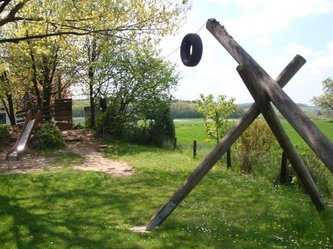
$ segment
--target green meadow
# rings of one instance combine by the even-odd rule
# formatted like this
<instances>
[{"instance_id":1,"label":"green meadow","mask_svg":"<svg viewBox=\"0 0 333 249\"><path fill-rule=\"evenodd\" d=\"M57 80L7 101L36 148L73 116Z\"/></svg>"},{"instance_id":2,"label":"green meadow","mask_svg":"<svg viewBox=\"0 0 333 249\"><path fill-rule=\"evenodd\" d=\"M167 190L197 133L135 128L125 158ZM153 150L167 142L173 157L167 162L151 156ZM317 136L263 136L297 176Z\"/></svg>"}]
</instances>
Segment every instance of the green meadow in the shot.
<instances>
[{"instance_id":1,"label":"green meadow","mask_svg":"<svg viewBox=\"0 0 333 249\"><path fill-rule=\"evenodd\" d=\"M127 177L115 177L96 172L83 172L59 165L69 165L71 159L80 160L76 155L68 155L55 161L55 168L29 174L0 175L0 248L9 249L34 248L121 248L125 249L136 248L148 249L153 248L276 248L333 248L333 197L323 190L323 196L327 206L324 212L318 213L299 184L282 186L261 175L242 175L237 168L237 162L231 169L227 169L223 162L218 163L203 179L200 183L163 224L158 229L148 233L136 233L131 231L132 227L146 225L154 214L182 183L200 162L214 145L214 141L207 140L204 127L201 120L184 120L176 122L177 146L175 150L158 148L129 144L117 141L108 141L108 146L104 151L105 156L111 159L124 160L134 167L134 175ZM333 138L333 123L321 120L318 125L328 137ZM200 148L200 155L194 159L191 153L192 140L197 140ZM284 122L286 129L295 143L301 142L292 129Z\"/></svg>"}]
</instances>

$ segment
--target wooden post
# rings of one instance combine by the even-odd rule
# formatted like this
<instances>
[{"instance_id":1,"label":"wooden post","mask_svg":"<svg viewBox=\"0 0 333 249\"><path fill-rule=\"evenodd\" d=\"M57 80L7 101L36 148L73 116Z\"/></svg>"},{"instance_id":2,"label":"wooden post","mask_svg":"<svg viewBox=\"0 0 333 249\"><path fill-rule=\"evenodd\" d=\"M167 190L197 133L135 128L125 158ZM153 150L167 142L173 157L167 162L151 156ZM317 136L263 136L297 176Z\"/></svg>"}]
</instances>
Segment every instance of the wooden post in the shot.
<instances>
[{"instance_id":1,"label":"wooden post","mask_svg":"<svg viewBox=\"0 0 333 249\"><path fill-rule=\"evenodd\" d=\"M256 61L239 45L215 19L211 19L207 21L206 27L237 62L242 65L251 65L251 69L256 77L257 83L261 83L262 86L275 106L280 112L290 123L297 132L320 158L323 162L331 171L333 174L333 144L314 124L302 111L289 97L274 81Z\"/></svg>"},{"instance_id":2,"label":"wooden post","mask_svg":"<svg viewBox=\"0 0 333 249\"><path fill-rule=\"evenodd\" d=\"M227 168L230 168L231 166L231 148L229 148L227 152Z\"/></svg>"},{"instance_id":3,"label":"wooden post","mask_svg":"<svg viewBox=\"0 0 333 249\"><path fill-rule=\"evenodd\" d=\"M193 157L195 160L197 153L197 142L195 139L193 142Z\"/></svg>"},{"instance_id":4,"label":"wooden post","mask_svg":"<svg viewBox=\"0 0 333 249\"><path fill-rule=\"evenodd\" d=\"M174 140L173 149L175 150L177 146L177 137L175 137Z\"/></svg>"},{"instance_id":5,"label":"wooden post","mask_svg":"<svg viewBox=\"0 0 333 249\"><path fill-rule=\"evenodd\" d=\"M292 164L299 178L302 182L307 192L311 198L318 211L323 210L325 205L319 193L319 191L310 174L308 170L300 157L297 152L288 136L270 103L262 84L258 81L256 75L252 73L252 67L247 65L241 65L236 68L240 75L259 107L264 117L278 141L280 145L285 152L288 158Z\"/></svg>"},{"instance_id":6,"label":"wooden post","mask_svg":"<svg viewBox=\"0 0 333 249\"><path fill-rule=\"evenodd\" d=\"M287 184L287 178L288 176L287 171L288 159L285 152L283 150L281 158L280 179L280 184L284 185Z\"/></svg>"},{"instance_id":7,"label":"wooden post","mask_svg":"<svg viewBox=\"0 0 333 249\"><path fill-rule=\"evenodd\" d=\"M221 157L231 146L255 119L260 113L257 105L255 102L238 122L222 139L206 157L171 197L156 213L152 218L150 222L145 229L149 231L155 229L159 225L174 211L179 204L194 188L216 163ZM280 74L277 79L277 83L282 87L286 85L288 81L292 78L305 63L304 58L298 55L294 57L294 58Z\"/></svg>"}]
</instances>

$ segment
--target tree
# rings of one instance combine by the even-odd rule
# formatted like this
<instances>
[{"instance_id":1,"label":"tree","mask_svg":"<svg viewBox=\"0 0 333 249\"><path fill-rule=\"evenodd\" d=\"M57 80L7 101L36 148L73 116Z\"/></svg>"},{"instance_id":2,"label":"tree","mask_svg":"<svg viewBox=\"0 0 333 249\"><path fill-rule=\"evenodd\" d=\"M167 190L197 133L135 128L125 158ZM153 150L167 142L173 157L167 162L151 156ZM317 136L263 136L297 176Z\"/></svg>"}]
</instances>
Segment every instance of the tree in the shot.
<instances>
[{"instance_id":1,"label":"tree","mask_svg":"<svg viewBox=\"0 0 333 249\"><path fill-rule=\"evenodd\" d=\"M82 80L87 82L91 99L91 111L95 109L95 97L101 94L101 86L109 80L109 68L103 66L109 63L104 59L113 60L107 55L116 49L137 50L143 46L155 46L163 36L174 32L181 24L189 7L186 1L175 3L174 1L144 0L133 1L129 0L109 0L93 1L89 0L73 1L61 0L57 1L49 0L42 1L38 0L5 0L0 2L0 38L1 50L11 50L11 57L3 57L6 63L10 60L11 67L10 72L11 78L9 82L16 81L21 81L25 90L33 94L34 99L39 107L48 107L52 99L52 95L60 97L61 89L65 89L68 85L75 81L79 76L83 76ZM75 63L86 68L75 67ZM14 47L10 45L21 42ZM70 57L75 58L70 63ZM106 81L102 78L106 75Z\"/></svg>"},{"instance_id":2,"label":"tree","mask_svg":"<svg viewBox=\"0 0 333 249\"><path fill-rule=\"evenodd\" d=\"M21 99L17 99L16 102L23 102L22 96L25 94L30 96L32 106L28 106L24 109L33 107L41 109L50 107L52 101L56 98L61 98L75 78L71 65L72 63L73 51L65 37L51 37L43 40L23 42L19 44L7 44L6 47L7 52L5 60L10 73L9 80L11 84L15 83L21 90Z\"/></svg>"},{"instance_id":3,"label":"tree","mask_svg":"<svg viewBox=\"0 0 333 249\"><path fill-rule=\"evenodd\" d=\"M178 82L178 75L174 66L157 57L156 53L148 48L136 51L124 51L115 55L110 55L114 59L109 61L108 67L111 68L109 72L109 79L101 90L108 100L108 107L106 112L105 123L110 133L115 135L122 136L123 131L136 125L138 120L150 120L156 116L157 110L168 109L170 112L170 108L166 108L171 104L171 93Z\"/></svg>"},{"instance_id":4,"label":"tree","mask_svg":"<svg viewBox=\"0 0 333 249\"><path fill-rule=\"evenodd\" d=\"M14 90L10 81L8 77L8 73L5 68L4 71L1 72L0 79L0 97L2 104L4 107L9 117L11 125L16 125L15 114L13 99L13 94Z\"/></svg>"},{"instance_id":5,"label":"tree","mask_svg":"<svg viewBox=\"0 0 333 249\"><path fill-rule=\"evenodd\" d=\"M218 143L220 138L225 134L230 127L230 123L229 119L234 109L234 97L228 100L225 95L221 95L217 96L217 100L215 102L212 93L205 97L202 93L197 101L198 105L198 111L203 114L203 119L205 124L206 130L207 135L212 138Z\"/></svg>"},{"instance_id":6,"label":"tree","mask_svg":"<svg viewBox=\"0 0 333 249\"><path fill-rule=\"evenodd\" d=\"M333 80L330 78L326 78L322 83L323 88L323 93L321 96L315 97L311 100L314 104L322 109L322 111L331 116L333 115Z\"/></svg>"},{"instance_id":7,"label":"tree","mask_svg":"<svg viewBox=\"0 0 333 249\"><path fill-rule=\"evenodd\" d=\"M126 0L109 0L93 1L89 0L73 1L62 0L58 1L50 0L4 0L0 2L0 43L17 42L28 40L67 35L84 36L97 33L107 35L117 32L137 31L141 33L148 31L154 31L156 37L165 32L172 33L177 26L184 13L189 7L187 1L176 3L173 1L149 0L140 0L136 1ZM23 33L9 34L2 31L23 27L29 27L33 31L28 34ZM43 29L36 28L38 25L52 27L52 32L47 32Z\"/></svg>"}]
</instances>

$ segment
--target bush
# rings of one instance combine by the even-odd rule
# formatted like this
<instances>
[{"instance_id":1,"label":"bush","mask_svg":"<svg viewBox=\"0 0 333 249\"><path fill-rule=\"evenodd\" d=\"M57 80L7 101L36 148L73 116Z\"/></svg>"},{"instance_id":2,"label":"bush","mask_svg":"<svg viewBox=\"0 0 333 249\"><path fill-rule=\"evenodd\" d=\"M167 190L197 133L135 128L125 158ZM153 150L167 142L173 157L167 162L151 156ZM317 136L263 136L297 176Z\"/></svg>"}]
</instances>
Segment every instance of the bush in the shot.
<instances>
[{"instance_id":1,"label":"bush","mask_svg":"<svg viewBox=\"0 0 333 249\"><path fill-rule=\"evenodd\" d=\"M276 139L274 135L267 124L264 120L255 120L241 136L237 141L236 146L236 152L237 156L241 163L240 168L241 166L241 172L248 173L252 172L252 167L253 169L254 164L263 159L265 155L273 149L275 150L275 145L277 144Z\"/></svg>"},{"instance_id":2,"label":"bush","mask_svg":"<svg viewBox=\"0 0 333 249\"><path fill-rule=\"evenodd\" d=\"M0 146L1 146L8 142L10 135L9 130L9 126L7 125L0 125Z\"/></svg>"},{"instance_id":3,"label":"bush","mask_svg":"<svg viewBox=\"0 0 333 249\"><path fill-rule=\"evenodd\" d=\"M317 185L321 192L328 196L333 197L333 186L332 175L328 168L325 166L319 158L308 146L304 145L305 146L297 146L299 153L310 173L313 179Z\"/></svg>"},{"instance_id":4,"label":"bush","mask_svg":"<svg viewBox=\"0 0 333 249\"><path fill-rule=\"evenodd\" d=\"M40 126L37 130L34 137L35 144L37 148L38 149L42 150L47 149L57 149L61 148L65 146L65 143L63 138L61 132L58 127L50 123L45 123Z\"/></svg>"}]
</instances>

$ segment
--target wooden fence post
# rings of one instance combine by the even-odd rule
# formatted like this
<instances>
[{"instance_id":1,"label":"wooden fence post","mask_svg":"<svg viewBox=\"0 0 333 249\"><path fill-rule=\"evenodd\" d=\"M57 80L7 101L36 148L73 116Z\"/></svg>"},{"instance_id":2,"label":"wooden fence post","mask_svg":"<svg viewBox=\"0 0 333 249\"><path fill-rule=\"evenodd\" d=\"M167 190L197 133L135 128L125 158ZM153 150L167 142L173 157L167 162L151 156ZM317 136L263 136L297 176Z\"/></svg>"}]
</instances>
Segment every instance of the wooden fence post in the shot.
<instances>
[{"instance_id":1,"label":"wooden fence post","mask_svg":"<svg viewBox=\"0 0 333 249\"><path fill-rule=\"evenodd\" d=\"M193 142L193 157L195 160L197 153L197 142L195 139Z\"/></svg>"},{"instance_id":2,"label":"wooden fence post","mask_svg":"<svg viewBox=\"0 0 333 249\"><path fill-rule=\"evenodd\" d=\"M288 159L286 154L283 150L281 158L280 180L280 184L284 185L287 184L287 178L288 176L287 171Z\"/></svg>"},{"instance_id":3,"label":"wooden fence post","mask_svg":"<svg viewBox=\"0 0 333 249\"><path fill-rule=\"evenodd\" d=\"M227 168L230 168L231 166L231 148L229 148L227 152Z\"/></svg>"}]
</instances>

